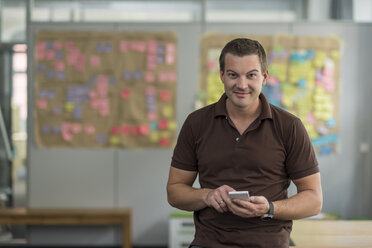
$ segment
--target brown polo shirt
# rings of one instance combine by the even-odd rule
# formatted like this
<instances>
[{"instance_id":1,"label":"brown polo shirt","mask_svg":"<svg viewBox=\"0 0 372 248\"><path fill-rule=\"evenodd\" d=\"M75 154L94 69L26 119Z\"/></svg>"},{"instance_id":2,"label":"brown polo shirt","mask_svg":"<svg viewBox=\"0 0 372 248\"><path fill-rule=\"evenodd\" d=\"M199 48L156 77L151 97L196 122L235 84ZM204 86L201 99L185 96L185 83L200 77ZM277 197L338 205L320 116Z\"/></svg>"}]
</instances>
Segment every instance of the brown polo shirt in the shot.
<instances>
[{"instance_id":1,"label":"brown polo shirt","mask_svg":"<svg viewBox=\"0 0 372 248\"><path fill-rule=\"evenodd\" d=\"M227 97L224 93L218 102L193 112L186 119L179 135L172 159L172 166L184 170L199 172L199 181L202 188L216 188L226 184L237 190L248 190L251 195L265 196L270 202L287 198L287 190L290 184L290 179L298 179L319 172L317 160L310 140L300 119L285 111L268 103L263 94L259 95L262 105L262 111L260 115L241 136L228 116L226 108L226 101ZM195 240L191 244L206 247L288 247L292 221L275 220L263 221L259 218L242 218L229 212L221 214L212 208L208 207L194 213L194 220L196 228Z\"/></svg>"}]
</instances>

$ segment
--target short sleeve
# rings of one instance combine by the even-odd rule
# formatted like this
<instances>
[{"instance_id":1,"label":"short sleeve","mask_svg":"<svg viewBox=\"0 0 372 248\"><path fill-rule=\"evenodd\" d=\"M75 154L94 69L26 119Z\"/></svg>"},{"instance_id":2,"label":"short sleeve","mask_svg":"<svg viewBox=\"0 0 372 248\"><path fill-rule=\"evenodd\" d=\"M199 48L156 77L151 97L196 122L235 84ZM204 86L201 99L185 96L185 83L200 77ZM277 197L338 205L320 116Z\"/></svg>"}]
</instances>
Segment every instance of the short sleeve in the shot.
<instances>
[{"instance_id":1,"label":"short sleeve","mask_svg":"<svg viewBox=\"0 0 372 248\"><path fill-rule=\"evenodd\" d=\"M305 128L300 119L296 118L294 120L287 136L286 145L286 150L287 154L286 161L286 169L289 176L292 180L302 178L319 172L318 163L311 141L307 133Z\"/></svg>"},{"instance_id":2,"label":"short sleeve","mask_svg":"<svg viewBox=\"0 0 372 248\"><path fill-rule=\"evenodd\" d=\"M191 124L190 115L185 121L182 127L179 135L177 141L173 154L172 159L171 166L175 167L179 169L191 171L197 171L197 162L195 149L196 145L195 139Z\"/></svg>"}]
</instances>

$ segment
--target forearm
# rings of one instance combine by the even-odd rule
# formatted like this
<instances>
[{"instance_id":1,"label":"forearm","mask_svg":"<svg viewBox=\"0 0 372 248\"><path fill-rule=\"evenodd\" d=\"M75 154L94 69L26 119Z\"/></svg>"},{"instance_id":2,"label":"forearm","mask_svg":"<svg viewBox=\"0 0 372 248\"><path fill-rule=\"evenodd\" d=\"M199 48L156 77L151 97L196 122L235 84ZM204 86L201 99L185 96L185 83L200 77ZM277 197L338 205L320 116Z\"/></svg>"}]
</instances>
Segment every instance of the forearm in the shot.
<instances>
[{"instance_id":1,"label":"forearm","mask_svg":"<svg viewBox=\"0 0 372 248\"><path fill-rule=\"evenodd\" d=\"M167 186L167 195L169 204L174 207L177 208L188 211L196 211L207 207L207 197L208 193L212 191L211 189L196 189L188 185L178 183L172 184Z\"/></svg>"},{"instance_id":2,"label":"forearm","mask_svg":"<svg viewBox=\"0 0 372 248\"><path fill-rule=\"evenodd\" d=\"M322 193L315 190L305 190L287 199L273 202L274 206L274 218L279 219L292 220L304 218L311 216L317 215L321 211L322 205Z\"/></svg>"}]
</instances>

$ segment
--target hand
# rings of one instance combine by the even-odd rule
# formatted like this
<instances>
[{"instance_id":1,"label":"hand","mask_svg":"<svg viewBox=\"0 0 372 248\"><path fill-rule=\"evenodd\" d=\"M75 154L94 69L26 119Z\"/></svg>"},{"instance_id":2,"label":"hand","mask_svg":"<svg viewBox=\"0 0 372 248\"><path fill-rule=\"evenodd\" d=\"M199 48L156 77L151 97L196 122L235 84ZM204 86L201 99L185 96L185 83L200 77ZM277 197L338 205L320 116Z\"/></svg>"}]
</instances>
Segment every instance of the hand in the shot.
<instances>
[{"instance_id":1,"label":"hand","mask_svg":"<svg viewBox=\"0 0 372 248\"><path fill-rule=\"evenodd\" d=\"M233 204L232 203L228 194L229 191L235 191L233 188L227 185L224 185L216 189L210 191L207 195L206 201L208 206L212 207L218 211L219 213L223 213L229 211L229 210L228 206Z\"/></svg>"},{"instance_id":2,"label":"hand","mask_svg":"<svg viewBox=\"0 0 372 248\"><path fill-rule=\"evenodd\" d=\"M251 196L249 201L247 201L239 199L234 199L228 207L232 213L241 217L249 218L252 217L257 217L261 216L265 214L269 211L269 204L267 199L263 196Z\"/></svg>"}]
</instances>

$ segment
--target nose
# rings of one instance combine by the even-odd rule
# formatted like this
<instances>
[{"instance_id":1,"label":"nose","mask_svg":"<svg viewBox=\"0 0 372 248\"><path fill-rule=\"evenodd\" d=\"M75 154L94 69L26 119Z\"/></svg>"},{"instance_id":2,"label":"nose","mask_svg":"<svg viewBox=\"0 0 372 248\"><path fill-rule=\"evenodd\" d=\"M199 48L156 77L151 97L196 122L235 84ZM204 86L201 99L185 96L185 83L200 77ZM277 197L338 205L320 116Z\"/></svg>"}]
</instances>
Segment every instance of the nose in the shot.
<instances>
[{"instance_id":1,"label":"nose","mask_svg":"<svg viewBox=\"0 0 372 248\"><path fill-rule=\"evenodd\" d=\"M248 87L248 80L246 78L242 77L241 78L240 77L238 81L237 79L236 87L241 90L246 90Z\"/></svg>"}]
</instances>

